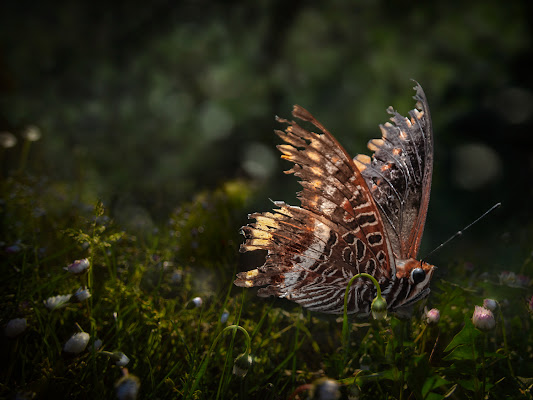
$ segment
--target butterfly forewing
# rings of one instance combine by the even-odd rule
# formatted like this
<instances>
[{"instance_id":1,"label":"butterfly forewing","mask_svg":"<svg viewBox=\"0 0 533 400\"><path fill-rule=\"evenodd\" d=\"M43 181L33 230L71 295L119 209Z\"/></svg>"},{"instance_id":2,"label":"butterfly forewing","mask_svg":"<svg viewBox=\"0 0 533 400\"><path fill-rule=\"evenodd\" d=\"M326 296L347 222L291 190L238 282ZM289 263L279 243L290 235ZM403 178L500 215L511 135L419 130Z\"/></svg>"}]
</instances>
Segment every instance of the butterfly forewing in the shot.
<instances>
[{"instance_id":1,"label":"butterfly forewing","mask_svg":"<svg viewBox=\"0 0 533 400\"><path fill-rule=\"evenodd\" d=\"M355 160L371 191L373 197L380 210L392 247L397 257L404 259L415 258L418 252L424 227L429 201L433 160L433 141L430 115L426 97L421 87L417 83L416 92L417 108L409 111L409 118L405 118L391 108L387 110L392 116L390 122L380 126L383 138L371 140L368 146L374 153L372 159L364 155L358 155Z\"/></svg>"},{"instance_id":2,"label":"butterfly forewing","mask_svg":"<svg viewBox=\"0 0 533 400\"><path fill-rule=\"evenodd\" d=\"M285 131L276 132L287 144L278 146L284 158L296 164L287 173L293 173L300 178L303 189L298 196L302 203L302 208L277 203L281 208L274 213L252 214L257 222L243 228L247 239L242 247L243 251L258 249L268 250L267 261L257 272L240 273L236 284L243 286L258 286L269 284L270 286L260 291L259 295L275 295L288 298L313 310L335 313L342 312L344 292L351 277L360 272L367 272L383 283L392 276L391 267L394 261L389 257L391 253L380 216L364 179L351 158L327 130L303 108L295 106L293 116L312 123L321 130L320 134L309 131L293 121L279 120L289 124ZM372 295L372 283L360 279L352 288L350 295L350 312L357 312L366 307Z\"/></svg>"}]
</instances>

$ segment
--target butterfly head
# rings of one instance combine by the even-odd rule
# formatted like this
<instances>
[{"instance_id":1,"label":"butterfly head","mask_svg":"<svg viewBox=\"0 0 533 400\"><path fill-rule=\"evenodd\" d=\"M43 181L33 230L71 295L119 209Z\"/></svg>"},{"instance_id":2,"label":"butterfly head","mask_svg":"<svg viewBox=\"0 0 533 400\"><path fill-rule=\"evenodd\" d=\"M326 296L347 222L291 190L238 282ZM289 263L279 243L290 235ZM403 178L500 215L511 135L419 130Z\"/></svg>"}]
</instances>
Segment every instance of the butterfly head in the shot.
<instances>
[{"instance_id":1,"label":"butterfly head","mask_svg":"<svg viewBox=\"0 0 533 400\"><path fill-rule=\"evenodd\" d=\"M404 282L410 286L410 290L407 291L407 297L404 299L398 299L397 307L402 307L413 304L415 302L427 296L430 290L429 286L431 279L436 267L425 262L412 259L406 260L396 260L396 276L399 280L403 278Z\"/></svg>"}]
</instances>

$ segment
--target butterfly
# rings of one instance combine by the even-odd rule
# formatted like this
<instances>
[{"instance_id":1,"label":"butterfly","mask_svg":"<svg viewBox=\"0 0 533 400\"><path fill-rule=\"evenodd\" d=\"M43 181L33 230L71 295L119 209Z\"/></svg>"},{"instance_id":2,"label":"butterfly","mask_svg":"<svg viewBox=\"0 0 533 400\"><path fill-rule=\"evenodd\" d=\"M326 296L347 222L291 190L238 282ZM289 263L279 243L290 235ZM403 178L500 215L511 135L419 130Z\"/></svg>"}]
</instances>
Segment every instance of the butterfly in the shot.
<instances>
[{"instance_id":1,"label":"butterfly","mask_svg":"<svg viewBox=\"0 0 533 400\"><path fill-rule=\"evenodd\" d=\"M367 147L373 152L372 157L359 154L353 159L326 128L301 106L295 105L291 114L296 118L314 126L319 132L309 131L297 122L276 117L279 122L287 125L284 131L274 131L286 143L277 146L283 158L292 162L295 166L284 172L299 177L303 190L297 194L302 206L292 206L280 201L274 201L276 208L271 212L249 214L255 222L241 228L246 239L239 251L267 250L266 260L262 266L251 271L238 273L235 285L243 287L267 286L257 290L260 297L275 296L291 300L313 311L334 314L343 313L345 291L351 278L358 273L368 273L378 281L389 311L401 312L429 294L429 285L436 267L416 259L422 238L430 196L433 160L433 133L428 103L422 87L416 82L415 92L416 107L404 118L390 106L386 111L391 115L390 122L380 125L382 138L370 140ZM360 316L369 316L372 301L376 295L376 289L370 279L360 278L355 280L350 289L347 310Z\"/></svg>"}]
</instances>

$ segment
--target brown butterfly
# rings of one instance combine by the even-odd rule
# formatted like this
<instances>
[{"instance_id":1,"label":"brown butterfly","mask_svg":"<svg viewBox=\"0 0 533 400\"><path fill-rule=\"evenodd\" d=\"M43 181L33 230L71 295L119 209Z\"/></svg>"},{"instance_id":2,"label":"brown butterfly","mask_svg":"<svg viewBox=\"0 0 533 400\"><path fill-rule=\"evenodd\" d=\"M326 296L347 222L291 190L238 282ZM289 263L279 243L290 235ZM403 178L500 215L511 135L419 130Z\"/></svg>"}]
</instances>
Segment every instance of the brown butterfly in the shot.
<instances>
[{"instance_id":1,"label":"brown butterfly","mask_svg":"<svg viewBox=\"0 0 533 400\"><path fill-rule=\"evenodd\" d=\"M291 300L311 310L335 314L343 313L344 295L348 282L354 275L364 272L374 276L379 283L389 311L401 311L429 294L429 286L435 267L416 259L424 228L430 195L433 159L433 142L431 121L427 99L419 83L415 87L416 108L409 112L409 118L405 118L390 107L386 111L392 115L391 121L380 126L382 138L370 140L368 147L373 153L372 157L358 154L353 160L331 133L304 108L295 105L292 113L295 118L309 122L318 129L319 133L308 131L296 122L278 118L279 122L288 124L284 131L275 131L286 144L278 145L283 158L296 164L285 173L292 173L300 178L303 189L298 195L302 207L291 206L281 202L273 202L278 207L274 211L248 215L257 221L241 228L246 238L239 251L268 250L265 263L257 269L237 274L236 285L242 287L269 286L259 289L258 296L265 297L273 295ZM369 315L371 302L376 294L376 289L369 279L361 278L352 283L348 300L348 312L363 315Z\"/></svg>"}]
</instances>

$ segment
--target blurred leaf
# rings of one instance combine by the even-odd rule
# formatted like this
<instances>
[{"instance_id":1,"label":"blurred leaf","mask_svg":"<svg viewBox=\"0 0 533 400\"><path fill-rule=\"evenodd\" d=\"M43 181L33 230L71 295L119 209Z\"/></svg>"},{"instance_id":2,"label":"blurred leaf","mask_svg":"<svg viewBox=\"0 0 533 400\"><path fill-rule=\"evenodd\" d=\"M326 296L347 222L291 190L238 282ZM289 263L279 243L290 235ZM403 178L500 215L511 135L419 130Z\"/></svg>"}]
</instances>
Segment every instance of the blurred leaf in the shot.
<instances>
[{"instance_id":1,"label":"blurred leaf","mask_svg":"<svg viewBox=\"0 0 533 400\"><path fill-rule=\"evenodd\" d=\"M455 336L444 351L450 353L443 358L446 360L473 360L477 359L477 354L475 346L476 340L482 333L474 327L470 318L465 316L465 324L462 330L458 333Z\"/></svg>"},{"instance_id":2,"label":"blurred leaf","mask_svg":"<svg viewBox=\"0 0 533 400\"><path fill-rule=\"evenodd\" d=\"M421 392L425 399L429 392L444 385L450 384L449 383L449 381L437 375L432 375L425 380L423 385L422 388Z\"/></svg>"}]
</instances>

